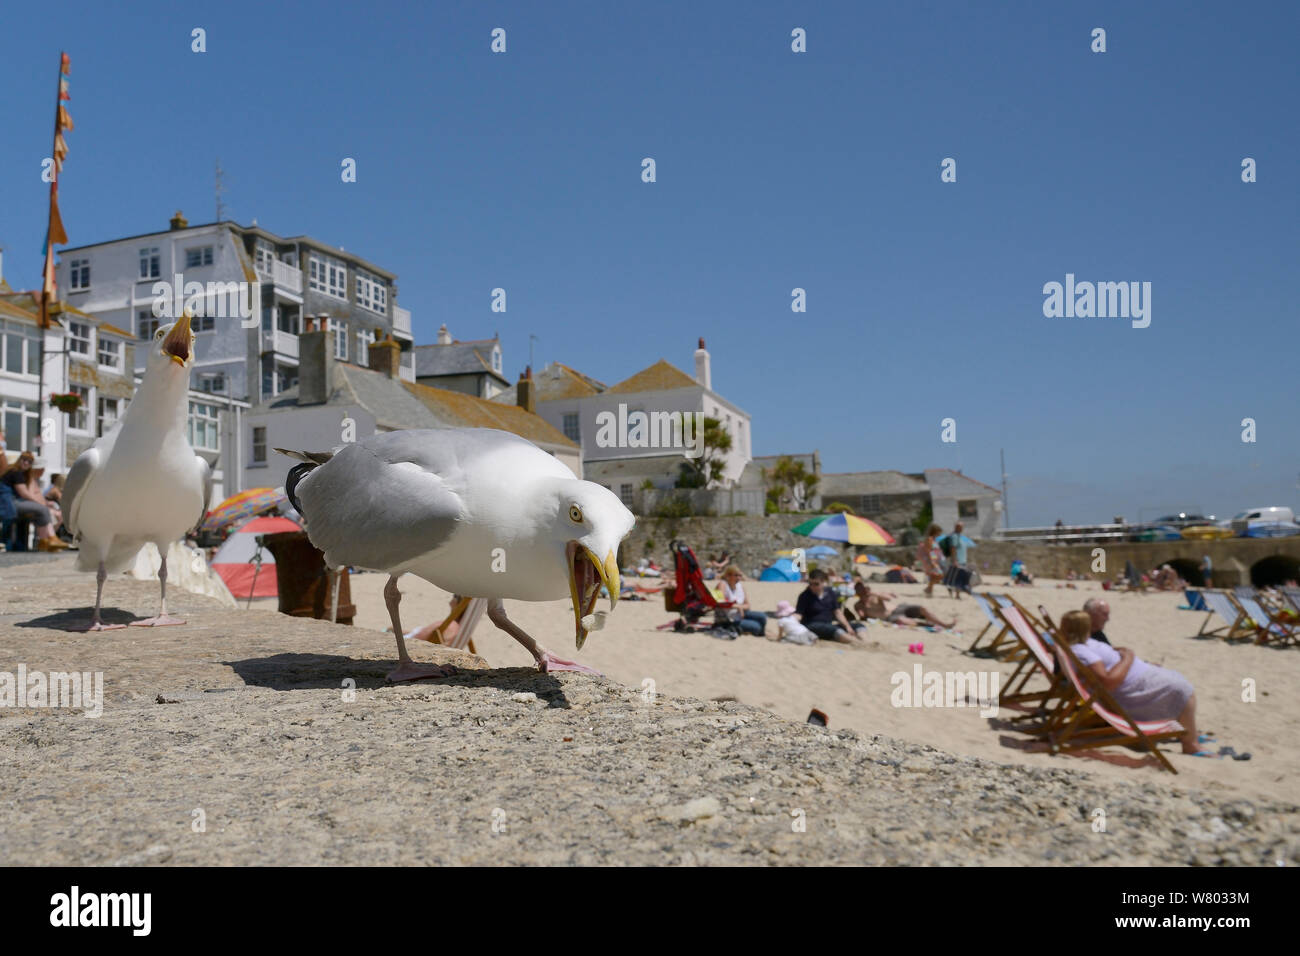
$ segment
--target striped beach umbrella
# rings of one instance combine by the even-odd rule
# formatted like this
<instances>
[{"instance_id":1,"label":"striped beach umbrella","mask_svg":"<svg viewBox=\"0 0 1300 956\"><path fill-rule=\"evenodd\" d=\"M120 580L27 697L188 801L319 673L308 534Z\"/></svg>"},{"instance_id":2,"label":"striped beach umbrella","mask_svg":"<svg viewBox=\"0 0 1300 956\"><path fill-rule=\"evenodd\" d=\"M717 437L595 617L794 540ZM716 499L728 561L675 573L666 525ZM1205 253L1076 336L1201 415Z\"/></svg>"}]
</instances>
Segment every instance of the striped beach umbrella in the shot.
<instances>
[{"instance_id":1,"label":"striped beach umbrella","mask_svg":"<svg viewBox=\"0 0 1300 956\"><path fill-rule=\"evenodd\" d=\"M219 534L251 517L275 510L283 502L287 500L283 492L273 488L253 488L238 493L226 499L210 511L199 528L200 532Z\"/></svg>"},{"instance_id":2,"label":"striped beach umbrella","mask_svg":"<svg viewBox=\"0 0 1300 956\"><path fill-rule=\"evenodd\" d=\"M874 522L861 517L844 513L838 513L833 515L810 519L791 529L793 533L819 539L837 541L855 545L889 545L895 543L895 538Z\"/></svg>"},{"instance_id":3,"label":"striped beach umbrella","mask_svg":"<svg viewBox=\"0 0 1300 956\"><path fill-rule=\"evenodd\" d=\"M302 530L299 524L287 518L276 516L262 516L248 520L229 536L212 559L211 567L222 579L234 597L241 600L251 597L275 597L278 593L278 582L274 557L268 548L262 547L260 568L254 559L257 552L257 540L259 536Z\"/></svg>"}]
</instances>

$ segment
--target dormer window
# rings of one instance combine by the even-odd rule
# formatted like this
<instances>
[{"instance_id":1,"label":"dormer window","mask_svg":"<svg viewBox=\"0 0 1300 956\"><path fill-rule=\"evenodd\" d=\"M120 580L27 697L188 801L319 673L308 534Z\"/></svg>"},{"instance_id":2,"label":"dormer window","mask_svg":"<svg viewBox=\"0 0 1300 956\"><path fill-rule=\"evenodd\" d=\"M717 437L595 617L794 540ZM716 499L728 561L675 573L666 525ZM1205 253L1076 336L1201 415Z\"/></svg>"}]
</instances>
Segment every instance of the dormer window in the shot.
<instances>
[{"instance_id":1,"label":"dormer window","mask_svg":"<svg viewBox=\"0 0 1300 956\"><path fill-rule=\"evenodd\" d=\"M212 246L205 246L185 249L185 268L196 268L204 266L209 266L213 264L213 255L214 251Z\"/></svg>"},{"instance_id":2,"label":"dormer window","mask_svg":"<svg viewBox=\"0 0 1300 956\"><path fill-rule=\"evenodd\" d=\"M493 370L499 373L501 370L501 353L499 348L494 348L492 355L492 362Z\"/></svg>"}]
</instances>

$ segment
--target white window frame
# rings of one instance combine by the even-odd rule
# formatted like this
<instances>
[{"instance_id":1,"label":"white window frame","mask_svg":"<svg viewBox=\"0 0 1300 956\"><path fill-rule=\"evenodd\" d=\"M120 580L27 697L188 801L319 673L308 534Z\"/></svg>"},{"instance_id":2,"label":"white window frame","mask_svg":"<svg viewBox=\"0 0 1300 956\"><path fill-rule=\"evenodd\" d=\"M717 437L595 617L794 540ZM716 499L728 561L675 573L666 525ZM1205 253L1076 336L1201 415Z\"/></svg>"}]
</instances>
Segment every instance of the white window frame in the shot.
<instances>
[{"instance_id":1,"label":"white window frame","mask_svg":"<svg viewBox=\"0 0 1300 956\"><path fill-rule=\"evenodd\" d=\"M139 252L139 281L160 278L160 264L161 260L160 247L154 246L150 247L140 247Z\"/></svg>"},{"instance_id":2,"label":"white window frame","mask_svg":"<svg viewBox=\"0 0 1300 956\"><path fill-rule=\"evenodd\" d=\"M217 404L190 400L187 420L187 431L191 447L197 450L220 451L220 414ZM200 427L205 436L203 440L207 440L206 435L210 430L213 444L200 444L195 440Z\"/></svg>"},{"instance_id":3,"label":"white window frame","mask_svg":"<svg viewBox=\"0 0 1300 956\"><path fill-rule=\"evenodd\" d=\"M380 315L387 316L387 283L382 279L361 269L357 269L355 282L357 303L368 310Z\"/></svg>"},{"instance_id":4,"label":"white window frame","mask_svg":"<svg viewBox=\"0 0 1300 956\"><path fill-rule=\"evenodd\" d=\"M95 421L95 398L94 391L91 387L73 383L68 389L69 393L77 394L81 399L81 406L69 418L68 428L70 432L85 434L93 433Z\"/></svg>"},{"instance_id":5,"label":"white window frame","mask_svg":"<svg viewBox=\"0 0 1300 956\"><path fill-rule=\"evenodd\" d=\"M199 390L208 394L225 395L227 391L227 377L225 372L214 372L212 373L203 373L198 376ZM215 387L219 382L220 388Z\"/></svg>"},{"instance_id":6,"label":"white window frame","mask_svg":"<svg viewBox=\"0 0 1300 956\"><path fill-rule=\"evenodd\" d=\"M70 259L69 270L69 287L71 291L85 291L90 288L91 274L91 263L89 258Z\"/></svg>"},{"instance_id":7,"label":"white window frame","mask_svg":"<svg viewBox=\"0 0 1300 956\"><path fill-rule=\"evenodd\" d=\"M137 338L142 341L150 341L164 322L153 315L152 308L137 310L136 318L137 326Z\"/></svg>"},{"instance_id":8,"label":"white window frame","mask_svg":"<svg viewBox=\"0 0 1300 956\"><path fill-rule=\"evenodd\" d=\"M276 259L274 246L266 240L258 239L255 244L255 265L261 268L263 272L269 275L273 272L273 264Z\"/></svg>"},{"instance_id":9,"label":"white window frame","mask_svg":"<svg viewBox=\"0 0 1300 956\"><path fill-rule=\"evenodd\" d=\"M579 444L581 440L581 421L579 413L574 412L572 413L564 413L562 417L562 430L566 437ZM569 428L570 420L572 420L573 430L576 434L570 434Z\"/></svg>"},{"instance_id":10,"label":"white window frame","mask_svg":"<svg viewBox=\"0 0 1300 956\"><path fill-rule=\"evenodd\" d=\"M185 249L185 269L199 268L212 265L214 261L214 247L210 245L189 247ZM191 256L196 255L198 261L191 263Z\"/></svg>"},{"instance_id":11,"label":"white window frame","mask_svg":"<svg viewBox=\"0 0 1300 956\"><path fill-rule=\"evenodd\" d=\"M0 426L5 429L7 446L12 450L34 447L36 437L41 429L40 412L35 403L0 396ZM16 434L6 425L9 415L17 415L20 423L20 432Z\"/></svg>"},{"instance_id":12,"label":"white window frame","mask_svg":"<svg viewBox=\"0 0 1300 956\"><path fill-rule=\"evenodd\" d=\"M98 335L97 354L97 359L100 367L120 372L123 366L123 343L116 339L104 336L102 332ZM112 361L107 362L103 359L106 353L113 356Z\"/></svg>"},{"instance_id":13,"label":"white window frame","mask_svg":"<svg viewBox=\"0 0 1300 956\"><path fill-rule=\"evenodd\" d=\"M121 417L124 411L122 407L122 400L117 398L107 398L100 396L96 404L96 435L101 438ZM105 409L110 403L114 410L111 416L106 413Z\"/></svg>"},{"instance_id":14,"label":"white window frame","mask_svg":"<svg viewBox=\"0 0 1300 956\"><path fill-rule=\"evenodd\" d=\"M83 359L89 361L94 347L94 328L88 323L69 320L68 329L67 350L71 357ZM78 329L84 330L84 335L79 334ZM78 345L85 346L78 349Z\"/></svg>"},{"instance_id":15,"label":"white window frame","mask_svg":"<svg viewBox=\"0 0 1300 956\"><path fill-rule=\"evenodd\" d=\"M328 318L327 327L333 338L333 352L335 360L348 361L348 339L346 323L338 319Z\"/></svg>"},{"instance_id":16,"label":"white window frame","mask_svg":"<svg viewBox=\"0 0 1300 956\"><path fill-rule=\"evenodd\" d=\"M377 340L374 331L370 329L365 329L356 332L357 346L357 359L358 363L364 362L368 364L369 358L369 349Z\"/></svg>"},{"instance_id":17,"label":"white window frame","mask_svg":"<svg viewBox=\"0 0 1300 956\"><path fill-rule=\"evenodd\" d=\"M256 464L264 464L267 460L266 452L267 448L267 430L266 426L253 426L251 429L252 443L251 456L251 461Z\"/></svg>"},{"instance_id":18,"label":"white window frame","mask_svg":"<svg viewBox=\"0 0 1300 956\"><path fill-rule=\"evenodd\" d=\"M347 266L343 261L313 251L309 256L309 287L313 290L347 302Z\"/></svg>"},{"instance_id":19,"label":"white window frame","mask_svg":"<svg viewBox=\"0 0 1300 956\"><path fill-rule=\"evenodd\" d=\"M0 321L0 371L12 376L19 376L34 378L38 377L39 353L39 339L29 332L28 327L21 323ZM17 343L20 352L18 363L21 369L17 372L9 370L9 349L12 343Z\"/></svg>"}]
</instances>

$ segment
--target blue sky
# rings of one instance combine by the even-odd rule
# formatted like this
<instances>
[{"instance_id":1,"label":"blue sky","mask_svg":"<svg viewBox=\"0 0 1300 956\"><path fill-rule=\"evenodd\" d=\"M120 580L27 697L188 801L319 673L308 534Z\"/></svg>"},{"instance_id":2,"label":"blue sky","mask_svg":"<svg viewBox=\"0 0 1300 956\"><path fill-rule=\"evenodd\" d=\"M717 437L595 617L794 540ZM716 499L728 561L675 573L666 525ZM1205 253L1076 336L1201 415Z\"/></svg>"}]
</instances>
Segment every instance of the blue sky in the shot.
<instances>
[{"instance_id":1,"label":"blue sky","mask_svg":"<svg viewBox=\"0 0 1300 956\"><path fill-rule=\"evenodd\" d=\"M1005 448L1014 525L1146 517L1192 507L1224 516L1249 505L1300 504L1297 254L1300 250L1300 134L1296 123L1298 6L1287 3L575 3L351 4L325 0L307 5L134 3L127 14L100 4L10 4L0 76L6 115L0 149L0 240L11 285L37 286L54 84L60 48L72 55L70 155L60 187L72 246L163 228L178 207L195 223L213 219L213 161L222 160L229 218L340 244L395 272L419 342L445 322L459 339L501 334L510 378L524 367L533 333L538 366L556 359L612 383L663 356L688 371L696 337L709 340L715 389L751 414L757 454L820 450L826 470L956 468L994 485ZM1043 285L1069 273L1081 280L1152 282L1152 323L1043 317ZM489 311L492 288L507 289L508 313ZM492 28L507 29L507 53L489 52ZM1240 181L1242 157L1258 161L1258 183ZM807 289L807 314L790 312L792 288ZM807 30L808 53L790 52L792 28ZM340 182L342 158L357 159L358 182ZM1107 53L1090 52L1092 28L1107 29ZM207 53L190 52L192 28L207 30ZM658 182L641 183L641 159L655 158ZM944 157L957 160L957 183L939 181ZM941 419L957 419L957 442L941 442ZM1257 420L1257 442L1240 441L1244 417Z\"/></svg>"}]
</instances>

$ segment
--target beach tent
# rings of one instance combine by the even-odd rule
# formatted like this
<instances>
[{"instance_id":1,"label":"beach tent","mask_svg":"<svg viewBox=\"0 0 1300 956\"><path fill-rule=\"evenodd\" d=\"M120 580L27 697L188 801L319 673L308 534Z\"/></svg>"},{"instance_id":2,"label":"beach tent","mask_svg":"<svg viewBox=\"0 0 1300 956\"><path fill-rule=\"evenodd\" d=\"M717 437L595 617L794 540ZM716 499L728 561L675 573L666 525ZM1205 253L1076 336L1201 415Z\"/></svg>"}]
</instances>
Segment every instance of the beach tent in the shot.
<instances>
[{"instance_id":1,"label":"beach tent","mask_svg":"<svg viewBox=\"0 0 1300 956\"><path fill-rule=\"evenodd\" d=\"M792 561L787 558L781 558L762 571L759 577L760 581L796 582L800 580L800 574L794 567Z\"/></svg>"},{"instance_id":2,"label":"beach tent","mask_svg":"<svg viewBox=\"0 0 1300 956\"><path fill-rule=\"evenodd\" d=\"M287 532L302 531L301 526L292 520L276 516L262 516L248 520L226 539L212 560L211 567L221 577L235 599L243 600L253 597L275 597L279 592L274 558L268 548L262 546L260 571L255 560L258 536Z\"/></svg>"},{"instance_id":3,"label":"beach tent","mask_svg":"<svg viewBox=\"0 0 1300 956\"><path fill-rule=\"evenodd\" d=\"M839 552L835 549L825 545L819 545L805 550L806 557L824 557L837 556Z\"/></svg>"}]
</instances>

